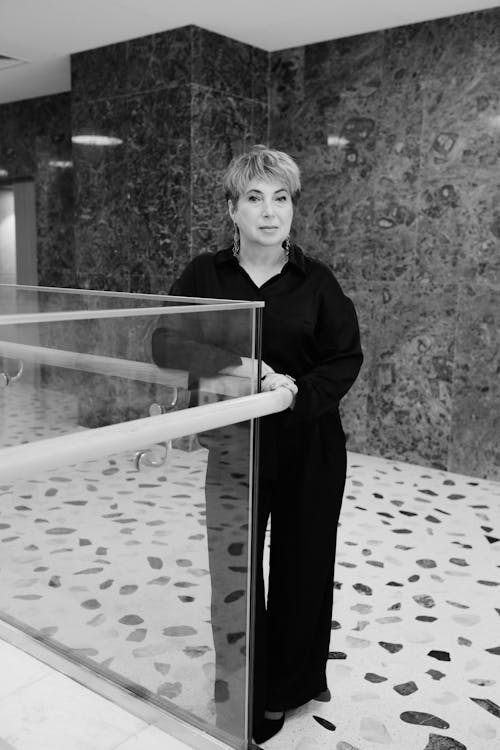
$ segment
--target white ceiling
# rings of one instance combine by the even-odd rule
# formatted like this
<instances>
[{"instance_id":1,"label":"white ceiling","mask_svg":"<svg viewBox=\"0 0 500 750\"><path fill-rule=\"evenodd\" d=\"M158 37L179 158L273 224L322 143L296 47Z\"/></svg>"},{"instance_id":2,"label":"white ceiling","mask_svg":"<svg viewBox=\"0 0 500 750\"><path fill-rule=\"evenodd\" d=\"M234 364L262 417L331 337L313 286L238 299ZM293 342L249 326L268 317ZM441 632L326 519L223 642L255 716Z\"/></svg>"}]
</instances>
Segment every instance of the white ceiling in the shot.
<instances>
[{"instance_id":1,"label":"white ceiling","mask_svg":"<svg viewBox=\"0 0 500 750\"><path fill-rule=\"evenodd\" d=\"M69 54L190 24L194 24L255 46L271 51L448 16L495 7L495 0L370 0L0 0L0 54L25 60L28 64L0 69L0 103L63 91L70 88Z\"/></svg>"}]
</instances>

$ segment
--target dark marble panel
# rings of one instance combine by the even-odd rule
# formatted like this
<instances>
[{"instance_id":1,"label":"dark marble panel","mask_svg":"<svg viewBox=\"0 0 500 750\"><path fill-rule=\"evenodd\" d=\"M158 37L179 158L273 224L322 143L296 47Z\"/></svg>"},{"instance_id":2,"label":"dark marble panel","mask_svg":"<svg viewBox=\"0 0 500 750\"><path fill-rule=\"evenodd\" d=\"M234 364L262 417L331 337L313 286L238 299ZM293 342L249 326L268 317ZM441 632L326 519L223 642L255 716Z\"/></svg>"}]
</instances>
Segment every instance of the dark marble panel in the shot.
<instances>
[{"instance_id":1,"label":"dark marble panel","mask_svg":"<svg viewBox=\"0 0 500 750\"><path fill-rule=\"evenodd\" d=\"M414 273L415 249L417 241L417 201L420 172L420 157L422 122L422 100L419 87L413 80L404 86L394 87L384 76L377 98L377 108L374 112L374 129L375 141L371 157L369 187L372 197L372 224L365 227L365 236L371 237L373 251L370 268L364 271L366 277L378 280L405 279L410 282ZM357 143L347 146L355 152L351 159L357 158Z\"/></svg>"},{"instance_id":2,"label":"dark marble panel","mask_svg":"<svg viewBox=\"0 0 500 750\"><path fill-rule=\"evenodd\" d=\"M57 95L37 98L0 106L0 167L8 170L10 178L32 177L35 183L38 263L39 283L50 286L75 286L74 266L73 198L71 170L55 168L54 162L60 161L71 162L70 118L71 98L69 92Z\"/></svg>"},{"instance_id":3,"label":"dark marble panel","mask_svg":"<svg viewBox=\"0 0 500 750\"><path fill-rule=\"evenodd\" d=\"M347 446L349 450L366 453L368 427L367 416L367 404L370 385L370 374L373 364L373 345L371 332L374 310L375 295L372 287L357 284L350 280L341 278L337 276L345 294L352 299L358 316L364 359L361 371L354 385L342 401L340 409L343 425L347 440Z\"/></svg>"},{"instance_id":4,"label":"dark marble panel","mask_svg":"<svg viewBox=\"0 0 500 750\"><path fill-rule=\"evenodd\" d=\"M37 168L36 179L37 240L38 278L39 284L49 286L75 286L76 282L74 254L74 202L72 165L71 123L71 95L66 93L55 97L44 97L34 101L34 122L36 123L34 145Z\"/></svg>"},{"instance_id":5,"label":"dark marble panel","mask_svg":"<svg viewBox=\"0 0 500 750\"><path fill-rule=\"evenodd\" d=\"M229 242L231 237L231 223L227 217L227 208L221 185L224 171L233 156L242 152L252 145L266 141L268 122L268 111L266 105L244 99L237 99L218 92L211 92L203 87L193 86L192 104L192 252L195 254L203 250L214 250Z\"/></svg>"},{"instance_id":6,"label":"dark marble panel","mask_svg":"<svg viewBox=\"0 0 500 750\"><path fill-rule=\"evenodd\" d=\"M73 106L73 132L95 132L107 134L121 138L123 143L116 146L92 146L73 144L75 190L75 233L77 270L79 279L91 274L122 277L128 273L128 239L126 223L127 209L127 166L128 102L123 98L96 102L75 102Z\"/></svg>"},{"instance_id":7,"label":"dark marble panel","mask_svg":"<svg viewBox=\"0 0 500 750\"><path fill-rule=\"evenodd\" d=\"M241 97L267 103L269 82L269 54L263 50L198 27L192 27L192 82L229 95Z\"/></svg>"},{"instance_id":8,"label":"dark marble panel","mask_svg":"<svg viewBox=\"0 0 500 750\"><path fill-rule=\"evenodd\" d=\"M467 228L468 241L464 245L460 260L461 268L460 277L470 283L480 284L486 282L500 287L500 175L493 169L490 179L484 183L476 184L469 189L467 200L468 211L471 215L470 224Z\"/></svg>"},{"instance_id":9,"label":"dark marble panel","mask_svg":"<svg viewBox=\"0 0 500 750\"><path fill-rule=\"evenodd\" d=\"M381 85L382 51L380 36L371 34L279 52L272 55L271 126L271 140L282 142L283 146L300 159L304 173L311 174L322 172L337 174L343 170L352 168L364 180L372 167L369 151L374 148L378 118L379 99L378 94ZM342 140L347 141L350 148L341 147Z\"/></svg>"},{"instance_id":10,"label":"dark marble panel","mask_svg":"<svg viewBox=\"0 0 500 750\"><path fill-rule=\"evenodd\" d=\"M74 101L81 99L90 100L113 97L126 93L127 72L127 42L117 43L71 55L71 72L72 92Z\"/></svg>"},{"instance_id":11,"label":"dark marble panel","mask_svg":"<svg viewBox=\"0 0 500 750\"><path fill-rule=\"evenodd\" d=\"M180 28L128 41L127 46L126 75L126 93L132 94L186 84L191 81L191 54L192 36L196 27L186 26Z\"/></svg>"},{"instance_id":12,"label":"dark marble panel","mask_svg":"<svg viewBox=\"0 0 500 750\"><path fill-rule=\"evenodd\" d=\"M474 51L474 43L476 15L471 13L390 29L384 32L384 78L392 83L396 87L430 77L442 80L462 80L467 74Z\"/></svg>"},{"instance_id":13,"label":"dark marble panel","mask_svg":"<svg viewBox=\"0 0 500 750\"><path fill-rule=\"evenodd\" d=\"M470 283L480 283L484 281L494 284L500 284L500 180L493 175L487 184L471 186L469 182L457 179L447 182L437 179L423 180L419 204L417 259L416 279L440 279L445 282L457 277Z\"/></svg>"},{"instance_id":14,"label":"dark marble panel","mask_svg":"<svg viewBox=\"0 0 500 750\"><path fill-rule=\"evenodd\" d=\"M375 212L375 199L372 175L376 164L375 158L377 138L378 108L378 96L369 101L356 99L354 96L336 106L323 105L322 116L313 116L314 107L310 108L306 117L300 104L294 113L293 120L297 136L292 143L291 155L296 157L303 174L303 189L296 220L297 235L302 243L311 248L314 254L326 261L332 260L336 271L343 276L358 279L369 278L372 265ZM309 128L309 117L315 121ZM343 141L332 140L332 136Z\"/></svg>"},{"instance_id":15,"label":"dark marble panel","mask_svg":"<svg viewBox=\"0 0 500 750\"><path fill-rule=\"evenodd\" d=\"M413 201L397 193L397 185L387 178L384 190L377 189L377 181L369 178L364 182L355 175L353 181L349 181L350 173L337 175L320 174L313 179L307 178L304 182L304 188L297 213L296 230L299 238L316 256L332 263L335 271L343 277L358 280L387 280L413 277L416 239L416 225Z\"/></svg>"},{"instance_id":16,"label":"dark marble panel","mask_svg":"<svg viewBox=\"0 0 500 750\"><path fill-rule=\"evenodd\" d=\"M73 172L71 167L60 168L53 165L55 159L52 150L47 145L45 138L37 137L37 155L38 167L36 185L38 283L43 286L60 287L75 287L77 282L75 265ZM71 163L71 152L63 154L59 152L57 156L66 163Z\"/></svg>"},{"instance_id":17,"label":"dark marble panel","mask_svg":"<svg viewBox=\"0 0 500 750\"><path fill-rule=\"evenodd\" d=\"M374 172L377 180L376 191L384 195L396 193L407 200L415 201L420 177L420 165L423 119L423 98L419 87L414 83L396 88L384 81L380 91L380 99L378 108L377 141L375 147L377 162Z\"/></svg>"},{"instance_id":18,"label":"dark marble panel","mask_svg":"<svg viewBox=\"0 0 500 750\"><path fill-rule=\"evenodd\" d=\"M125 292L131 291L130 275L127 269L121 266L118 272L114 271L108 274L102 273L93 273L89 271L77 269L77 287L83 289L108 291Z\"/></svg>"},{"instance_id":19,"label":"dark marble panel","mask_svg":"<svg viewBox=\"0 0 500 750\"><path fill-rule=\"evenodd\" d=\"M288 111L299 102L303 101L305 97L304 70L305 47L299 47L270 53L270 95L271 117L273 121L279 119L281 125L285 125ZM278 132L281 134L281 127Z\"/></svg>"},{"instance_id":20,"label":"dark marble panel","mask_svg":"<svg viewBox=\"0 0 500 750\"><path fill-rule=\"evenodd\" d=\"M454 281L471 246L475 246L477 234L477 222L470 204L468 191L460 181L449 182L435 178L423 178L419 197L418 236L416 255L415 279L420 282L439 281L443 283L449 283Z\"/></svg>"},{"instance_id":21,"label":"dark marble panel","mask_svg":"<svg viewBox=\"0 0 500 750\"><path fill-rule=\"evenodd\" d=\"M339 39L306 46L304 62L304 80L308 93L328 99L334 103L337 99L354 92L360 97L369 98L377 91L380 85L384 47L383 34L376 32Z\"/></svg>"},{"instance_id":22,"label":"dark marble panel","mask_svg":"<svg viewBox=\"0 0 500 750\"><path fill-rule=\"evenodd\" d=\"M341 169L344 160L332 153L327 144L327 127L324 109L315 99L307 97L302 100L292 101L279 112L275 105L270 125L270 145L274 147L287 152L294 158L299 161L304 176L311 172L323 169L328 171L328 167L337 171ZM273 111L273 103L270 110Z\"/></svg>"},{"instance_id":23,"label":"dark marble panel","mask_svg":"<svg viewBox=\"0 0 500 750\"><path fill-rule=\"evenodd\" d=\"M368 356L357 388L367 392L368 433L363 432L362 421L353 415L350 426L353 438L372 452L439 466L447 466L452 407L451 374L454 358L457 284L467 282L474 291L486 285L498 290L500 271L500 180L497 115L500 110L498 79L499 10L495 9L343 40L338 40L272 54L271 139L297 158L303 172L304 188L294 223L298 243L332 267L342 283L351 284L364 295L371 291L374 316L367 324ZM359 394L355 390L345 400L346 419ZM495 357L495 343L484 341L484 357ZM489 426L484 435L491 460L493 440ZM469 465L472 474L488 471L478 461ZM468 352L466 334L458 343ZM470 384L471 371L464 374L464 383ZM496 414L493 401L487 407Z\"/></svg>"},{"instance_id":24,"label":"dark marble panel","mask_svg":"<svg viewBox=\"0 0 500 750\"><path fill-rule=\"evenodd\" d=\"M36 162L34 150L34 128L30 109L23 101L9 104L0 105L0 168L7 170L10 177L16 177L32 175L36 172Z\"/></svg>"},{"instance_id":25,"label":"dark marble panel","mask_svg":"<svg viewBox=\"0 0 500 750\"><path fill-rule=\"evenodd\" d=\"M120 43L86 51L72 56L72 88L74 98L90 100L105 99L156 90L189 83L191 78L191 40L193 27L188 26L139 38Z\"/></svg>"},{"instance_id":26,"label":"dark marble panel","mask_svg":"<svg viewBox=\"0 0 500 750\"><path fill-rule=\"evenodd\" d=\"M423 285L416 289L403 284L379 285L374 305L374 316L370 336L373 357L369 373L368 412L368 437L367 446L370 453L398 458L442 468L446 468L450 436L451 390L457 291L456 285L441 286Z\"/></svg>"},{"instance_id":27,"label":"dark marble panel","mask_svg":"<svg viewBox=\"0 0 500 750\"><path fill-rule=\"evenodd\" d=\"M22 103L25 108L25 117L32 125L35 137L40 136L46 137L52 148L57 152L58 148L62 149L62 153L66 153L69 145L68 140L70 133L71 92L65 92L60 94L32 99Z\"/></svg>"},{"instance_id":28,"label":"dark marble panel","mask_svg":"<svg viewBox=\"0 0 500 750\"><path fill-rule=\"evenodd\" d=\"M191 142L191 90L187 85L145 95L131 99L127 147L127 220L129 240L129 257L133 291L151 291L156 286L155 276L163 277L172 274L177 257L182 264L190 258Z\"/></svg>"},{"instance_id":29,"label":"dark marble panel","mask_svg":"<svg viewBox=\"0 0 500 750\"><path fill-rule=\"evenodd\" d=\"M481 11L474 14L474 57L472 61L472 65L476 71L490 71L498 64L498 51L500 43L500 6Z\"/></svg>"},{"instance_id":30,"label":"dark marble panel","mask_svg":"<svg viewBox=\"0 0 500 750\"><path fill-rule=\"evenodd\" d=\"M493 287L483 283L477 283L473 286L467 283L462 285L459 301L456 354L453 376L452 441L450 453L450 470L500 480L500 380L498 376L500 369L500 286Z\"/></svg>"},{"instance_id":31,"label":"dark marble panel","mask_svg":"<svg viewBox=\"0 0 500 750\"><path fill-rule=\"evenodd\" d=\"M373 228L374 250L371 277L377 280L404 279L411 280L414 275L415 253L417 242L417 202L420 172L420 156L422 121L422 100L417 86L410 85L396 89L384 82L380 92L379 118L374 158L375 162L371 177L371 181L374 198L374 224Z\"/></svg>"},{"instance_id":32,"label":"dark marble panel","mask_svg":"<svg viewBox=\"0 0 500 750\"><path fill-rule=\"evenodd\" d=\"M340 234L343 220L341 198L338 193L337 182L335 176L321 175L314 177L309 177L306 172L302 181L302 194L296 208L292 229L293 239L307 252L331 266L336 273L341 273L344 277L359 278L359 258L350 255L351 264L341 262L343 247L340 242ZM299 158L298 163L302 167L303 161Z\"/></svg>"},{"instance_id":33,"label":"dark marble panel","mask_svg":"<svg viewBox=\"0 0 500 750\"><path fill-rule=\"evenodd\" d=\"M69 124L71 100L68 93L55 95L0 105L0 166L9 171L9 176L14 177L35 176L38 166L36 152L36 137L44 137L50 145L55 157L60 153L67 153L70 147L69 136Z\"/></svg>"},{"instance_id":34,"label":"dark marble panel","mask_svg":"<svg viewBox=\"0 0 500 750\"><path fill-rule=\"evenodd\" d=\"M497 117L500 104L500 93L498 88L496 71L480 73L469 65L467 84L452 80L443 85L443 80L429 80L426 85L424 95L424 121L422 151L422 169L430 175L447 175L454 176L473 184L489 178L493 170L499 170L500 150L498 144L499 123Z\"/></svg>"},{"instance_id":35,"label":"dark marble panel","mask_svg":"<svg viewBox=\"0 0 500 750\"><path fill-rule=\"evenodd\" d=\"M427 178L440 186L441 194L454 208L455 233L460 236L459 249L460 275L467 279L484 278L495 281L500 271L498 259L498 224L500 216L498 209L500 158L500 150L498 144L498 125L496 120L500 99L495 73L483 72L472 77L471 85L464 90L452 83L445 91L435 82L431 82L426 91L426 112L423 138L422 169ZM435 204L433 210L437 211L439 207Z\"/></svg>"},{"instance_id":36,"label":"dark marble panel","mask_svg":"<svg viewBox=\"0 0 500 750\"><path fill-rule=\"evenodd\" d=\"M76 233L78 270L81 277L96 273L104 277L129 278L134 291L151 291L156 288L155 276L166 277L172 272L177 251L184 260L189 257L190 150L190 88L181 86L163 91L76 105L74 111L75 127L88 127L90 122L102 132L108 132L121 138L124 142L117 147L99 148L75 145L75 172L78 208Z\"/></svg>"},{"instance_id":37,"label":"dark marble panel","mask_svg":"<svg viewBox=\"0 0 500 750\"><path fill-rule=\"evenodd\" d=\"M297 158L304 174L304 188L297 219L297 230L324 260L332 260L336 272L359 280L412 278L416 237L416 204L419 169L422 113L421 99L415 86L395 91L382 82L382 49L379 35L364 35L351 40L339 40L305 48L305 61L307 75L304 79L302 60L295 50L289 58L274 56L273 70L284 78L283 94L275 81L273 92L271 133L274 138L284 126L286 144ZM293 100L292 106L281 103L296 78L305 81L304 98Z\"/></svg>"}]
</instances>

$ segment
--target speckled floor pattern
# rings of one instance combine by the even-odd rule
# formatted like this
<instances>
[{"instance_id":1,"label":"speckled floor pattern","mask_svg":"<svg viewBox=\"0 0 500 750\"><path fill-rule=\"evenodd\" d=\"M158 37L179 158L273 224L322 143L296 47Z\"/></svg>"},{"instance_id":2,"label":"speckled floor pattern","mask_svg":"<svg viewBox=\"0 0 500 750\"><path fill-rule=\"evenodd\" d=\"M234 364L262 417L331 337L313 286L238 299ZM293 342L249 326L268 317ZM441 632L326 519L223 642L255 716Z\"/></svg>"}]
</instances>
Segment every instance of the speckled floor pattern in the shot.
<instances>
[{"instance_id":1,"label":"speckled floor pattern","mask_svg":"<svg viewBox=\"0 0 500 750\"><path fill-rule=\"evenodd\" d=\"M330 703L311 702L287 715L284 729L265 744L266 750L370 750L387 747L405 750L499 750L500 739L500 484L392 461L351 453L339 531L330 658L328 665L328 682L333 697Z\"/></svg>"},{"instance_id":2,"label":"speckled floor pattern","mask_svg":"<svg viewBox=\"0 0 500 750\"><path fill-rule=\"evenodd\" d=\"M213 700L214 656L210 614L210 591L206 534L204 493L207 451L189 452L173 449L166 464L159 469L135 470L133 453L113 456L3 484L0 477L0 610L8 616L38 630L44 640L50 641L93 664L103 672L121 676L123 682L146 688L168 707L173 704L210 723L216 723ZM20 444L33 435L38 439L74 430L76 409L73 399L48 391L36 395L28 387L0 395L3 416L2 445Z\"/></svg>"},{"instance_id":3,"label":"speckled floor pattern","mask_svg":"<svg viewBox=\"0 0 500 750\"><path fill-rule=\"evenodd\" d=\"M401 750L500 750L500 484L351 453L339 534L328 680L333 699L329 703L311 702L288 714L284 729L265 744L266 750L372 750L385 747ZM215 720L212 696L214 669L213 641L209 621L209 584L204 511L205 450L191 452L174 451L167 470L144 476L135 472L130 456L110 458L13 484L1 483L0 554L1 609L103 666L141 684L209 721ZM4 414L16 414L17 443L23 441L36 422L37 437L44 437L43 422L51 435L67 418L71 424L72 407L58 399L59 423L46 421L47 409L15 410L13 397L0 404ZM168 603L168 617L159 617L154 598Z\"/></svg>"}]
</instances>

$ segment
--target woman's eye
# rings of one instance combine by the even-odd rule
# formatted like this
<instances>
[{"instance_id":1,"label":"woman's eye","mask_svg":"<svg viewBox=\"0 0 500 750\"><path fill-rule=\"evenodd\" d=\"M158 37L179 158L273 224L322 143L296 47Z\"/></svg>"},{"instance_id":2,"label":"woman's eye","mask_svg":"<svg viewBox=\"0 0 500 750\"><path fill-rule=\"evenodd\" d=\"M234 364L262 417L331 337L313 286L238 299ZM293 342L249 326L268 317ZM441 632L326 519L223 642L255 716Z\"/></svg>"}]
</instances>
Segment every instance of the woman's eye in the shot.
<instances>
[{"instance_id":1,"label":"woman's eye","mask_svg":"<svg viewBox=\"0 0 500 750\"><path fill-rule=\"evenodd\" d=\"M287 196L283 195L278 197L277 200L281 202L286 202L287 200Z\"/></svg>"},{"instance_id":2,"label":"woman's eye","mask_svg":"<svg viewBox=\"0 0 500 750\"><path fill-rule=\"evenodd\" d=\"M258 197L254 195L252 195L247 199L251 202L256 202L258 199Z\"/></svg>"}]
</instances>

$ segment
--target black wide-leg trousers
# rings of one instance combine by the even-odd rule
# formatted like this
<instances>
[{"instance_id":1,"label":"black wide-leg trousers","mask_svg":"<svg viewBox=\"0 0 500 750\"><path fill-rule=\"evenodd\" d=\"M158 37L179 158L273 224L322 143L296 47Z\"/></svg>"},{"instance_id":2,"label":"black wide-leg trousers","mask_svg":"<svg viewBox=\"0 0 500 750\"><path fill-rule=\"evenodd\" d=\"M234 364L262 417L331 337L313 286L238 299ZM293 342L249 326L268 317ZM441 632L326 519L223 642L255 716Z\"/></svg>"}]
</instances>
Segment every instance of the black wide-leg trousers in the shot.
<instances>
[{"instance_id":1,"label":"black wide-leg trousers","mask_svg":"<svg viewBox=\"0 0 500 750\"><path fill-rule=\"evenodd\" d=\"M263 710L280 711L297 707L305 703L327 688L326 671L330 642L334 583L334 570L337 527L345 481L345 450L343 460L337 455L337 474L334 488L330 485L328 495L317 487L313 478L308 486L294 487L280 480L261 480L259 493L258 572L255 620L254 705L255 722L262 718ZM271 517L270 556L267 606L265 605L262 560L266 524L269 513Z\"/></svg>"},{"instance_id":2,"label":"black wide-leg trousers","mask_svg":"<svg viewBox=\"0 0 500 750\"><path fill-rule=\"evenodd\" d=\"M277 476L269 476L262 470L258 482L255 597L253 668L253 707L254 727L262 719L265 710L281 711L302 705L326 689L326 669L330 642L337 526L345 483L346 469L345 439L342 430L329 431L327 436L318 424L305 437L288 430L281 443L286 458ZM243 627L246 613L242 606L238 615L234 603L235 592L244 590L243 578L239 585L234 577L236 566L234 555L248 530L237 510L245 507L244 488L248 496L248 485L242 477L244 439L235 451L234 435L229 444L210 451L207 474L207 521L212 592L212 623L219 676L241 673L244 649L237 649L236 633ZM266 603L262 560L269 516L271 520L270 556L268 594ZM236 706L216 700L217 713L235 715ZM232 601L231 617L227 606Z\"/></svg>"}]
</instances>

